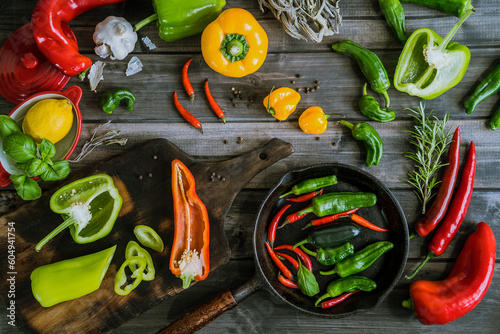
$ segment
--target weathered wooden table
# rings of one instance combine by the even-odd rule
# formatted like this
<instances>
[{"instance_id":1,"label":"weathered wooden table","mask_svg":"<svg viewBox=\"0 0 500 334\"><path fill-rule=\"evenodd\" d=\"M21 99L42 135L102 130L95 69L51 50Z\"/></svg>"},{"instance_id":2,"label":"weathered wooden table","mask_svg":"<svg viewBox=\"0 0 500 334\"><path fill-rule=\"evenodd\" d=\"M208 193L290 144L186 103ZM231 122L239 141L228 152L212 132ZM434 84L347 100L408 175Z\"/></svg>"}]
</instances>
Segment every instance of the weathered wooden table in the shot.
<instances>
[{"instance_id":1,"label":"weathered wooden table","mask_svg":"<svg viewBox=\"0 0 500 334\"><path fill-rule=\"evenodd\" d=\"M269 13L262 13L256 1L228 1L226 8L239 7L249 10L263 26L269 36L269 51L265 64L255 73L239 80L214 73L204 62L200 47L200 35L167 44L159 38L154 24L144 27L139 35L149 37L158 48L150 50L142 43L137 43L134 53L144 64L143 72L127 77L124 73L129 57L122 61L105 60L104 80L99 84L98 92L120 86L131 87L138 99L133 111L117 110L112 114L105 114L97 106L98 94L91 92L87 83L72 77L68 85L79 85L84 92L80 105L84 123L77 153L97 126L111 120L106 129L120 130L122 137L129 138L126 146L113 145L99 148L79 163L71 164L72 174L122 153L152 138L166 138L197 159L204 161L219 161L257 148L275 137L291 142L296 152L257 175L237 196L227 216L225 229L232 253L230 262L213 273L207 279L120 326L114 333L153 333L223 290L237 286L251 277L255 272L251 240L256 212L267 191L288 170L317 163L340 162L364 169L383 181L394 193L403 208L410 229L420 216L421 206L405 179L413 164L402 155L411 149L409 131L413 123L405 108L416 108L421 100L390 88L391 105L397 113L397 120L384 124L371 122L383 138L384 154L379 166L366 168L362 146L351 138L348 130L331 121L326 132L318 136L304 134L297 125L298 116L309 106L319 105L328 113L343 113L348 121L366 120L356 108L364 78L353 60L331 51L331 43L345 39L352 40L376 52L382 60L392 79L402 46L391 35L375 1L352 0L340 2L343 23L339 35L327 37L319 44L296 40L287 35L278 21ZM449 114L449 126L460 126L462 135L461 162L471 140L476 144L478 159L474 191L468 212L460 231L446 252L426 266L419 276L434 280L446 278L468 235L481 220L490 224L496 236L500 236L500 183L500 131L492 132L487 125L490 116L500 103L497 94L483 102L473 115L466 114L462 106L464 98L484 75L498 63L500 48L499 6L497 0L473 0L476 11L464 24L453 40L470 48L472 57L468 71L460 84L436 99L427 101L427 109L440 119ZM481 303L467 315L447 325L427 327L419 323L413 313L401 307L402 300L407 299L410 282L402 278L394 290L378 308L370 312L350 317L332 320L310 317L277 302L268 292L259 291L202 329L200 333L324 333L333 331L345 333L458 332L497 333L500 325L500 265L498 259L493 282ZM99 8L83 14L69 24L77 36L81 52L97 61L92 36L95 25L109 15L121 16L134 23L151 14L153 9L150 1L131 0L123 3ZM227 124L223 124L214 117L201 93L190 108L203 124L205 135L201 134L184 121L175 109L171 98L174 90L183 91L180 75L182 66L189 57L193 57L190 74L195 90L202 93L206 77L211 83L212 93L226 112ZM310 87L318 85L320 89L303 95L298 109L286 122L278 122L267 114L261 102L273 86ZM428 8L404 3L408 33L428 26L443 37L458 19ZM0 4L0 44L18 28L29 21L36 0L3 0ZM411 240L406 274L411 273L426 254L426 237ZM23 204L10 185L0 190L0 215L10 212ZM18 329L7 325L5 302L1 304L0 333L19 333ZM8 114L14 105L0 97L0 114ZM242 92L246 99L233 101L232 87ZM182 96L182 102L188 106L188 99ZM6 271L2 263L2 280Z\"/></svg>"}]
</instances>

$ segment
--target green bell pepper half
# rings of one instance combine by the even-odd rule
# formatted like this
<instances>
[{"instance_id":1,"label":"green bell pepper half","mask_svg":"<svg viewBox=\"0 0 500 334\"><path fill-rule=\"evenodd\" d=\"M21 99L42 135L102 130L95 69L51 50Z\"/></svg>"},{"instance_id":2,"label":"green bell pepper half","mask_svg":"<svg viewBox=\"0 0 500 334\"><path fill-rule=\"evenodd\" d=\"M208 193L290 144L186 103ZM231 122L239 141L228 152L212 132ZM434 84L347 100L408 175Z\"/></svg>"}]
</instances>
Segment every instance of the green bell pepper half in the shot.
<instances>
[{"instance_id":1,"label":"green bell pepper half","mask_svg":"<svg viewBox=\"0 0 500 334\"><path fill-rule=\"evenodd\" d=\"M322 301L327 298L334 298L344 293L357 291L359 290L368 292L374 290L378 285L372 280L366 277L362 276L351 276L349 277L341 278L329 283L327 287L327 292L316 300L315 305L316 307Z\"/></svg>"},{"instance_id":2,"label":"green bell pepper half","mask_svg":"<svg viewBox=\"0 0 500 334\"><path fill-rule=\"evenodd\" d=\"M143 279L144 275L144 270L146 269L147 263L146 259L141 256L133 256L126 259L117 272L115 277L114 284L114 290L117 294L122 296L127 295L138 286ZM131 282L129 282L126 272L127 266L132 272L130 277L134 280Z\"/></svg>"},{"instance_id":3,"label":"green bell pepper half","mask_svg":"<svg viewBox=\"0 0 500 334\"><path fill-rule=\"evenodd\" d=\"M136 100L135 96L129 89L125 88L115 88L110 90L109 90L102 94L98 101L98 105L103 111L107 113L111 113L119 106L122 101L124 102L128 111L133 111L133 106Z\"/></svg>"},{"instance_id":4,"label":"green bell pepper half","mask_svg":"<svg viewBox=\"0 0 500 334\"><path fill-rule=\"evenodd\" d=\"M116 250L116 245L104 250L91 254L75 258L64 260L39 267L30 274L32 292L36 300L44 307L49 307L62 302L78 298L93 292L99 288L106 273Z\"/></svg>"},{"instance_id":5,"label":"green bell pepper half","mask_svg":"<svg viewBox=\"0 0 500 334\"><path fill-rule=\"evenodd\" d=\"M449 43L462 24L473 13L472 9L465 13L449 32L443 40L436 32L428 28L422 28L415 31L408 39L400 55L396 69L394 79L395 88L401 92L405 92L413 96L417 96L427 100L436 98L456 85L461 81L465 74L469 64L471 55L469 50L466 46L456 43Z\"/></svg>"},{"instance_id":6,"label":"green bell pepper half","mask_svg":"<svg viewBox=\"0 0 500 334\"><path fill-rule=\"evenodd\" d=\"M156 20L160 38L168 42L176 41L202 32L206 26L217 18L226 4L226 0L153 0L154 14L136 24L134 27L135 32L144 26Z\"/></svg>"}]
</instances>

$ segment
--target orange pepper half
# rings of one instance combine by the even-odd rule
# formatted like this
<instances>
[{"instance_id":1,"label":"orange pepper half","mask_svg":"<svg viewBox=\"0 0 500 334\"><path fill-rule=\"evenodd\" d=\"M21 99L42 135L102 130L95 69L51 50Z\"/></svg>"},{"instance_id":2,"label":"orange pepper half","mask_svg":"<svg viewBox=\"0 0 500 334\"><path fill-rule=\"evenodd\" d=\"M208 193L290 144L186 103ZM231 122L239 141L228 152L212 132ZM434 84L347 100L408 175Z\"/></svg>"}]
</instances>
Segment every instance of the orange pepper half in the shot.
<instances>
[{"instance_id":1,"label":"orange pepper half","mask_svg":"<svg viewBox=\"0 0 500 334\"><path fill-rule=\"evenodd\" d=\"M172 163L172 186L175 230L169 265L172 273L183 281L183 288L188 288L191 282L204 280L208 276L209 270L209 246L210 234L208 214L206 207L195 192L195 180L192 174L186 166L180 161L176 159Z\"/></svg>"},{"instance_id":2,"label":"orange pepper half","mask_svg":"<svg viewBox=\"0 0 500 334\"><path fill-rule=\"evenodd\" d=\"M264 98L263 103L269 113L277 119L281 121L286 120L295 110L301 98L300 94L293 89L287 87L283 87L272 91L269 95Z\"/></svg>"}]
</instances>

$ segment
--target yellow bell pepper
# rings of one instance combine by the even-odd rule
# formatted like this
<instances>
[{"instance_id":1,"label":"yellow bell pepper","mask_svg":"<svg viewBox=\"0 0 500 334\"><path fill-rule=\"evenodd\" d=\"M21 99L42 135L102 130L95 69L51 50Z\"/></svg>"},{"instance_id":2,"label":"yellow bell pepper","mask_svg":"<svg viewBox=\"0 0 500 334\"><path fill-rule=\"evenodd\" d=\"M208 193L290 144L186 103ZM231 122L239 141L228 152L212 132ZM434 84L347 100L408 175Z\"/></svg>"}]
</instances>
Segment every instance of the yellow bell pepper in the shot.
<instances>
[{"instance_id":1,"label":"yellow bell pepper","mask_svg":"<svg viewBox=\"0 0 500 334\"><path fill-rule=\"evenodd\" d=\"M266 33L250 12L240 8L232 8L226 10L214 21L207 26L204 30L201 39L202 54L206 63L215 71L230 77L242 77L258 70L263 63L267 55L268 43L268 38Z\"/></svg>"},{"instance_id":2,"label":"yellow bell pepper","mask_svg":"<svg viewBox=\"0 0 500 334\"><path fill-rule=\"evenodd\" d=\"M318 107L319 106L315 106L307 109L303 112L299 118L299 126L303 132L311 134L320 134L324 132L327 128L327 120L331 115L325 115L322 108Z\"/></svg>"},{"instance_id":3,"label":"yellow bell pepper","mask_svg":"<svg viewBox=\"0 0 500 334\"><path fill-rule=\"evenodd\" d=\"M272 91L269 95L264 98L263 103L269 113L277 119L281 121L285 120L295 111L296 107L301 98L300 94L293 89L287 87L283 87Z\"/></svg>"}]
</instances>

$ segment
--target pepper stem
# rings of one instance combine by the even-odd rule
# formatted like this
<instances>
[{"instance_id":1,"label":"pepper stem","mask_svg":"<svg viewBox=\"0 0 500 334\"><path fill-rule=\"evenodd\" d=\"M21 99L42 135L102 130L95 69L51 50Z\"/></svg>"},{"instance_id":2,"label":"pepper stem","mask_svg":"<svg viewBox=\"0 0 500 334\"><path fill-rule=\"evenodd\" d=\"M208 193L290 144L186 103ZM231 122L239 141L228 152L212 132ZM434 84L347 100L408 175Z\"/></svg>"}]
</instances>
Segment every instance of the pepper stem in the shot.
<instances>
[{"instance_id":1,"label":"pepper stem","mask_svg":"<svg viewBox=\"0 0 500 334\"><path fill-rule=\"evenodd\" d=\"M305 208L297 213L298 216L302 216L309 213L313 212L314 210L313 206L309 206Z\"/></svg>"},{"instance_id":2,"label":"pepper stem","mask_svg":"<svg viewBox=\"0 0 500 334\"><path fill-rule=\"evenodd\" d=\"M305 239L301 241L300 241L292 246L293 249L295 249L295 248L307 243L309 243L309 242L307 238Z\"/></svg>"},{"instance_id":3,"label":"pepper stem","mask_svg":"<svg viewBox=\"0 0 500 334\"><path fill-rule=\"evenodd\" d=\"M384 98L386 103L386 107L389 107L390 105L390 100L389 96L387 92L387 90L383 91L381 94Z\"/></svg>"},{"instance_id":4,"label":"pepper stem","mask_svg":"<svg viewBox=\"0 0 500 334\"><path fill-rule=\"evenodd\" d=\"M228 61L233 62L243 60L246 56L249 50L250 46L244 35L238 34L226 34L221 44L220 51Z\"/></svg>"},{"instance_id":5,"label":"pepper stem","mask_svg":"<svg viewBox=\"0 0 500 334\"><path fill-rule=\"evenodd\" d=\"M428 261L435 257L436 257L436 253L435 255L432 251L429 251L425 259L424 260L410 276L406 276L405 274L405 278L409 280L410 279L412 279L421 269Z\"/></svg>"},{"instance_id":6,"label":"pepper stem","mask_svg":"<svg viewBox=\"0 0 500 334\"><path fill-rule=\"evenodd\" d=\"M335 268L329 271L320 271L319 273L322 275L330 275L337 274L337 269L335 266Z\"/></svg>"},{"instance_id":7,"label":"pepper stem","mask_svg":"<svg viewBox=\"0 0 500 334\"><path fill-rule=\"evenodd\" d=\"M46 236L37 244L35 248L37 252L40 251L43 246L54 237L62 231L68 227L72 225L77 223L76 219L72 217L70 217L62 223Z\"/></svg>"},{"instance_id":8,"label":"pepper stem","mask_svg":"<svg viewBox=\"0 0 500 334\"><path fill-rule=\"evenodd\" d=\"M472 8L467 11L452 28L445 37L442 41L438 49L440 51L444 52L444 51L451 40L455 34L464 22L475 10Z\"/></svg>"},{"instance_id":9,"label":"pepper stem","mask_svg":"<svg viewBox=\"0 0 500 334\"><path fill-rule=\"evenodd\" d=\"M369 95L367 93L367 84L366 81L363 87L363 96Z\"/></svg>"},{"instance_id":10,"label":"pepper stem","mask_svg":"<svg viewBox=\"0 0 500 334\"><path fill-rule=\"evenodd\" d=\"M345 126L349 128L351 130L353 130L354 126L352 123L342 120L339 121L340 124Z\"/></svg>"},{"instance_id":11,"label":"pepper stem","mask_svg":"<svg viewBox=\"0 0 500 334\"><path fill-rule=\"evenodd\" d=\"M307 254L311 256L315 257L317 256L317 252L314 252L310 250L303 245L298 246Z\"/></svg>"},{"instance_id":12,"label":"pepper stem","mask_svg":"<svg viewBox=\"0 0 500 334\"><path fill-rule=\"evenodd\" d=\"M402 304L403 307L409 309L413 310L414 308L414 304L412 298L410 298L408 299L403 301Z\"/></svg>"},{"instance_id":13,"label":"pepper stem","mask_svg":"<svg viewBox=\"0 0 500 334\"><path fill-rule=\"evenodd\" d=\"M158 15L156 13L146 18L139 22L135 25L133 30L134 32L139 30L140 29L144 26L152 22L157 20L158 19Z\"/></svg>"}]
</instances>

